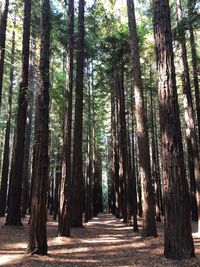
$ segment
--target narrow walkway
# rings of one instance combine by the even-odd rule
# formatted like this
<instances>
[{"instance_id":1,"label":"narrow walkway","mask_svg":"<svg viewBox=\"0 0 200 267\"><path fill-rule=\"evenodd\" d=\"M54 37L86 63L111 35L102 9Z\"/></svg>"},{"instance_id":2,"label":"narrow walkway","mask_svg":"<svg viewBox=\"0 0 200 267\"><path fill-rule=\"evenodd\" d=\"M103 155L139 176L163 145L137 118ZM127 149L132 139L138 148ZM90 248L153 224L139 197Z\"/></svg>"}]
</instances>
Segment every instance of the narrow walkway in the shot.
<instances>
[{"instance_id":1,"label":"narrow walkway","mask_svg":"<svg viewBox=\"0 0 200 267\"><path fill-rule=\"evenodd\" d=\"M109 214L100 214L98 217L94 218L81 229L72 229L72 238L65 238L57 237L57 223L50 220L48 223L49 249L49 255L44 257L38 256L24 256L27 244L27 225L22 228L13 228L5 227L1 218L0 223L0 266L23 266L27 267L34 266L61 266L71 267L110 266L134 266L139 267L182 266L200 266L200 248L200 238L195 238L197 258L190 261L175 262L167 260L162 256L163 252L163 224L158 224L159 238L152 238L142 239L140 235L132 232L132 228L127 226Z\"/></svg>"}]
</instances>

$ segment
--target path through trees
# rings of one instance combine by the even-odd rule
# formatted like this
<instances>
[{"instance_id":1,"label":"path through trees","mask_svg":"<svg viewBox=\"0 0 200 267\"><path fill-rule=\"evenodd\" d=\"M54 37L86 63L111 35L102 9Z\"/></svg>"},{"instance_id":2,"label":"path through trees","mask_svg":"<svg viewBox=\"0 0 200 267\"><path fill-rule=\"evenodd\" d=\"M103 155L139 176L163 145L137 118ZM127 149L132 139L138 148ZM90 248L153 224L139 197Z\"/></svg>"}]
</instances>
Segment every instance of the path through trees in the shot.
<instances>
[{"instance_id":1,"label":"path through trees","mask_svg":"<svg viewBox=\"0 0 200 267\"><path fill-rule=\"evenodd\" d=\"M200 236L194 234L195 249L197 257L196 259L186 260L180 262L168 260L163 256L163 223L157 224L159 238L150 237L143 239L139 233L134 233L131 227L124 225L121 220L117 219L112 214L105 214L101 213L98 217L94 217L90 222L85 224L83 228L72 228L71 233L71 238L57 237L57 222L53 221L49 218L48 225L49 247L49 252L48 256L27 256L23 254L27 246L27 232L28 228L26 224L23 228L8 228L3 225L3 221L1 218L0 225L0 266L51 266L80 267L85 266L90 267L101 266L144 266L152 267L159 266L182 266L200 266ZM193 231L196 232L197 226L195 223ZM142 225L140 222L140 230ZM10 238L6 238L9 234Z\"/></svg>"}]
</instances>

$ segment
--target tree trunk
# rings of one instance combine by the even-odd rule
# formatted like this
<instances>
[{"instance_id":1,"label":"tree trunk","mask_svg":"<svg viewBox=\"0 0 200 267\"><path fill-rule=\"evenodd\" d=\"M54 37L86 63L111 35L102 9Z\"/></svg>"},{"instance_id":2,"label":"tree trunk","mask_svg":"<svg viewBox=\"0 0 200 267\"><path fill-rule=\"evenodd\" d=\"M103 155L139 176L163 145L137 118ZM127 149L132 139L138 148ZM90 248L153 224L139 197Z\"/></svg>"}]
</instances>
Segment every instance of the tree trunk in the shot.
<instances>
[{"instance_id":1,"label":"tree trunk","mask_svg":"<svg viewBox=\"0 0 200 267\"><path fill-rule=\"evenodd\" d=\"M148 135L148 131L146 123L143 90L140 61L139 55L138 40L136 28L136 24L134 6L133 0L127 0L128 16L129 21L130 41L132 59L133 67L133 71L135 86L135 110L136 114L137 136L138 144L139 166L141 176L143 195L143 235L148 236L157 236L155 217L155 207L153 189L151 174L150 161L150 156Z\"/></svg>"},{"instance_id":2,"label":"tree trunk","mask_svg":"<svg viewBox=\"0 0 200 267\"><path fill-rule=\"evenodd\" d=\"M183 149L181 131L176 83L171 29L170 16L169 0L154 0L153 4L154 12L154 24L155 38L157 57L158 79L158 83L160 110L161 139L162 141L162 155L163 175L164 185L165 207L165 244L164 253L167 258L176 259L189 258L194 256L194 247L191 230L190 214L189 195L184 162Z\"/></svg>"},{"instance_id":3,"label":"tree trunk","mask_svg":"<svg viewBox=\"0 0 200 267\"><path fill-rule=\"evenodd\" d=\"M152 157L152 174L153 180L155 187L155 191L156 209L156 220L157 222L161 222L161 213L162 215L161 208L161 197L162 197L161 193L160 174L158 171L158 164L159 164L156 151L157 147L156 146L156 142L155 123L154 104L153 95L153 91L152 93L153 88L150 88L150 99L151 105L150 103L151 109L150 113L151 121L151 125L152 141L151 139L152 147L151 155Z\"/></svg>"},{"instance_id":4,"label":"tree trunk","mask_svg":"<svg viewBox=\"0 0 200 267\"><path fill-rule=\"evenodd\" d=\"M114 90L114 86L112 83L111 90L111 179L113 184L113 188L110 190L114 191L112 192L113 196L112 198L113 204L112 211L115 216L118 217L117 212L118 214L118 176L116 172L116 166L115 168L116 162L116 121L115 113L116 115L115 108L115 99Z\"/></svg>"},{"instance_id":5,"label":"tree trunk","mask_svg":"<svg viewBox=\"0 0 200 267\"><path fill-rule=\"evenodd\" d=\"M60 180L61 182L60 175L61 171L60 170L60 152L58 149L58 154L57 158L58 157L55 162L54 170L55 174L54 177L55 175L55 188L54 195L53 212L53 220L56 220L57 218L59 206L59 194Z\"/></svg>"},{"instance_id":6,"label":"tree trunk","mask_svg":"<svg viewBox=\"0 0 200 267\"><path fill-rule=\"evenodd\" d=\"M32 46L31 57L31 61L29 77L29 82L30 88L29 92L27 113L25 137L24 150L24 158L27 160L24 160L23 173L22 182L23 180L22 193L22 217L25 217L30 201L29 202L30 172L30 159L31 139L32 127L33 111L35 84L35 62L34 64L36 47L35 42L35 38L33 38L32 41L33 45Z\"/></svg>"},{"instance_id":7,"label":"tree trunk","mask_svg":"<svg viewBox=\"0 0 200 267\"><path fill-rule=\"evenodd\" d=\"M189 177L190 185L191 199L191 203L192 219L196 221L198 220L197 200L200 200L199 196L200 192L196 191L196 183L199 189L200 187L200 169L198 153L198 147L196 131L195 126L195 122L193 105L191 87L190 83L189 70L187 55L186 45L185 32L183 32L179 28L179 40L181 47L181 53L183 69L182 78L183 87L184 101L184 110L185 126L187 146L187 153L188 161ZM179 24L182 20L182 12L181 1L177 0L176 5L177 3L177 18ZM198 203L199 209L200 212L200 203ZM199 231L200 229L200 219L199 220ZM197 199L196 198L196 194L197 192ZM200 218L200 213L198 217Z\"/></svg>"},{"instance_id":8,"label":"tree trunk","mask_svg":"<svg viewBox=\"0 0 200 267\"><path fill-rule=\"evenodd\" d=\"M73 187L72 185L73 195L73 207L72 222L72 226L77 227L82 227L82 208L83 196L82 192L83 188L83 181L82 158L82 147L83 125L83 87L84 65L84 8L85 0L79 0L78 28L77 51L77 56L76 63L77 61L76 76L76 90L75 113L74 137L73 154L73 168L72 179Z\"/></svg>"},{"instance_id":9,"label":"tree trunk","mask_svg":"<svg viewBox=\"0 0 200 267\"><path fill-rule=\"evenodd\" d=\"M135 157L135 152L136 154L135 148L135 144L134 135L135 137L134 130L134 111L133 94L133 90L131 90L131 126L132 130L131 135L132 147L132 166L131 171L133 186L132 190L133 190L132 196L133 200L133 230L134 232L138 232L139 231L138 227L137 218L137 185L136 181L137 179L136 174Z\"/></svg>"},{"instance_id":10,"label":"tree trunk","mask_svg":"<svg viewBox=\"0 0 200 267\"><path fill-rule=\"evenodd\" d=\"M73 79L73 67L74 35L74 0L70 0L69 3L68 15L69 17L68 22L69 28L67 48L68 49L67 53L67 69L68 73L65 97L64 133L63 140L63 144L62 167L61 186L60 197L59 217L58 222L58 235L63 236L70 236L70 228L71 206L70 200L71 192L71 142L72 120L72 101Z\"/></svg>"},{"instance_id":11,"label":"tree trunk","mask_svg":"<svg viewBox=\"0 0 200 267\"><path fill-rule=\"evenodd\" d=\"M87 68L88 90L88 111L87 109L88 115L88 135L87 142L88 146L87 159L87 163L86 182L86 207L85 216L86 220L84 221L87 221L91 219L93 215L93 207L92 203L93 197L93 190L92 186L94 177L93 168L94 159L93 158L94 153L93 152L93 141L92 114L92 109L91 105L92 97L91 92L92 94L92 87L90 75L91 75L90 70L90 65L91 65L88 61Z\"/></svg>"},{"instance_id":12,"label":"tree trunk","mask_svg":"<svg viewBox=\"0 0 200 267\"><path fill-rule=\"evenodd\" d=\"M37 97L36 106L35 133L34 147L33 156L33 175L32 198L31 213L29 234L29 238L28 251L32 254L47 255L47 235L46 231L47 209L46 205L48 182L48 143L49 131L48 127L49 115L49 89L50 85L49 80L49 67L50 45L50 0L43 0L42 5L41 31L40 66L40 76L41 82L38 93Z\"/></svg>"},{"instance_id":13,"label":"tree trunk","mask_svg":"<svg viewBox=\"0 0 200 267\"><path fill-rule=\"evenodd\" d=\"M188 12L189 24L188 22L189 28L189 34L190 42L192 57L192 62L193 76L193 80L195 92L196 107L197 115L197 122L198 128L199 142L200 144L200 105L199 86L198 72L197 59L197 55L196 46L195 42L194 35L193 27L191 19L193 16L194 2L196 1L192 0L188 0Z\"/></svg>"},{"instance_id":14,"label":"tree trunk","mask_svg":"<svg viewBox=\"0 0 200 267\"><path fill-rule=\"evenodd\" d=\"M3 81L4 67L5 49L6 35L7 24L8 10L9 4L9 0L4 0L2 4L2 9L0 19L0 106L1 108L2 96Z\"/></svg>"},{"instance_id":15,"label":"tree trunk","mask_svg":"<svg viewBox=\"0 0 200 267\"><path fill-rule=\"evenodd\" d=\"M23 37L22 52L22 69L20 86L19 91L18 105L17 116L16 128L15 139L15 144L13 158L13 169L11 173L12 177L11 176L10 193L10 197L9 201L8 214L6 220L6 225L22 225L21 220L21 204L22 182L24 155L25 128L26 124L27 106L28 81L29 67L29 45L30 35L31 13L31 0L25 0L24 11Z\"/></svg>"},{"instance_id":16,"label":"tree trunk","mask_svg":"<svg viewBox=\"0 0 200 267\"><path fill-rule=\"evenodd\" d=\"M9 95L8 100L8 116L6 126L6 130L4 148L3 162L2 171L2 175L0 193L0 216L5 216L6 204L7 194L8 176L9 172L10 152L10 133L12 114L12 104L13 92L14 72L15 52L15 31L16 19L14 19L12 42L11 59L10 76Z\"/></svg>"},{"instance_id":17,"label":"tree trunk","mask_svg":"<svg viewBox=\"0 0 200 267\"><path fill-rule=\"evenodd\" d=\"M128 163L128 156L127 135L126 123L125 108L125 100L124 91L123 74L124 76L123 69L123 62L122 65L122 70L117 75L117 79L118 83L116 85L116 90L117 100L119 104L119 113L120 123L119 127L120 131L119 141L121 154L122 174L123 192L123 199L122 203L123 207L122 206L123 212L123 222L127 224L128 216L128 202L129 204L128 198L127 189L129 185Z\"/></svg>"}]
</instances>

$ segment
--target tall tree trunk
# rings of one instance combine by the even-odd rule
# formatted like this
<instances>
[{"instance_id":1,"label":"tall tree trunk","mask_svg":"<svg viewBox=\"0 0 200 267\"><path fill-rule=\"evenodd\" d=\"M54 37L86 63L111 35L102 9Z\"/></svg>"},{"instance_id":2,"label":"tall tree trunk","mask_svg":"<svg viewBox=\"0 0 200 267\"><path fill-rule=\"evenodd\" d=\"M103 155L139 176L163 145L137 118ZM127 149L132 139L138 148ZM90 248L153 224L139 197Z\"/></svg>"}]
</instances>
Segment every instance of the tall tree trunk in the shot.
<instances>
[{"instance_id":1,"label":"tall tree trunk","mask_svg":"<svg viewBox=\"0 0 200 267\"><path fill-rule=\"evenodd\" d=\"M115 216L117 216L118 202L118 188L117 186L118 184L116 180L118 177L116 171L115 165L116 165L116 129L115 110L115 100L114 89L114 85L112 85L111 90L111 179L113 184L113 188L110 190L114 191L112 192L113 196L112 198L113 204L112 211Z\"/></svg>"},{"instance_id":2,"label":"tall tree trunk","mask_svg":"<svg viewBox=\"0 0 200 267\"><path fill-rule=\"evenodd\" d=\"M24 154L25 128L26 124L27 106L28 81L29 67L29 48L31 16L31 0L25 0L24 11L23 33L22 56L22 69L20 85L19 91L18 104L17 117L15 139L15 144L13 158L13 168L11 173L12 177L11 176L10 192L10 196L8 210L8 214L6 218L6 225L22 225L21 220L21 203L22 181L23 170Z\"/></svg>"},{"instance_id":3,"label":"tall tree trunk","mask_svg":"<svg viewBox=\"0 0 200 267\"><path fill-rule=\"evenodd\" d=\"M115 81L116 99L116 121L117 145L116 149L117 149L116 167L118 168L118 201L119 207L118 205L119 210L119 214L118 214L120 219L123 218L124 213L123 215L124 208L123 210L124 205L123 203L124 201L123 196L124 192L124 188L123 169L122 148L121 142L120 129L121 128L120 123L120 108L119 97L117 91L120 89L116 89L119 85L119 80L118 73L116 73Z\"/></svg>"},{"instance_id":4,"label":"tall tree trunk","mask_svg":"<svg viewBox=\"0 0 200 267\"><path fill-rule=\"evenodd\" d=\"M163 217L164 214L164 209L163 205L164 205L163 201L162 184L161 179L160 162L159 148L158 135L159 135L156 127L155 129L155 143L156 159L157 163L156 180L156 184L157 188L156 189L157 199L161 200L160 201L159 204L159 208ZM155 112L154 117L154 121L157 122L157 112Z\"/></svg>"},{"instance_id":5,"label":"tall tree trunk","mask_svg":"<svg viewBox=\"0 0 200 267\"><path fill-rule=\"evenodd\" d=\"M65 96L65 104L64 127L63 146L62 165L62 169L61 184L59 212L58 227L58 235L63 236L70 236L70 228L71 206L70 199L71 193L71 142L72 120L72 101L73 79L73 61L74 55L73 57L74 45L74 0L70 0L69 3L68 15L69 17L68 22L69 28L67 48L68 49L67 54L67 69L68 73L66 89Z\"/></svg>"},{"instance_id":6,"label":"tall tree trunk","mask_svg":"<svg viewBox=\"0 0 200 267\"><path fill-rule=\"evenodd\" d=\"M25 135L24 152L24 158L27 160L24 160L23 173L22 182L23 180L22 193L22 217L24 217L25 216L30 203L29 199L30 175L30 160L31 140L32 126L34 97L35 85L35 64L34 59L35 61L36 42L34 37L32 40L31 60L29 78L29 92L28 103L27 114Z\"/></svg>"},{"instance_id":7,"label":"tall tree trunk","mask_svg":"<svg viewBox=\"0 0 200 267\"><path fill-rule=\"evenodd\" d=\"M2 99L2 95L3 79L4 67L5 49L6 36L7 20L8 14L9 0L4 0L2 4L2 9L0 17L0 107L1 105Z\"/></svg>"},{"instance_id":8,"label":"tall tree trunk","mask_svg":"<svg viewBox=\"0 0 200 267\"><path fill-rule=\"evenodd\" d=\"M49 78L49 68L50 46L50 0L43 0L42 5L41 30L40 63L40 76L41 82L37 96L36 107L35 132L34 148L33 155L33 175L32 196L31 215L30 222L29 237L28 252L33 254L47 255L47 236L46 229L47 211L46 202L47 198L48 178L48 147L49 131L48 127L49 115L49 89L50 85Z\"/></svg>"},{"instance_id":9,"label":"tall tree trunk","mask_svg":"<svg viewBox=\"0 0 200 267\"><path fill-rule=\"evenodd\" d=\"M187 146L187 154L188 160L189 178L190 182L191 200L192 220L198 220L198 211L200 212L200 200L199 196L200 192L196 191L196 184L200 190L200 167L198 153L198 147L196 131L195 126L195 122L193 105L191 87L190 83L189 70L187 55L186 45L185 32L179 29L179 40L181 47L181 53L183 69L182 78L183 87L184 101L184 110L185 126ZM177 18L179 24L182 20L182 12L181 1L177 0L176 5L177 3ZM200 214L199 215L199 231L200 229ZM197 209L197 199L199 201L198 206L198 210ZM197 194L197 198L196 200L196 192Z\"/></svg>"},{"instance_id":10,"label":"tall tree trunk","mask_svg":"<svg viewBox=\"0 0 200 267\"><path fill-rule=\"evenodd\" d=\"M151 174L150 161L150 156L148 134L148 129L146 123L145 110L144 103L143 88L141 74L141 70L139 54L138 41L135 16L134 5L133 0L127 0L128 15L130 36L131 56L132 54L133 71L135 86L134 85L135 93L135 110L136 114L137 136L138 144L139 166L141 176L143 195L143 234L146 236L157 236L156 224L155 219L155 207L153 189Z\"/></svg>"},{"instance_id":11,"label":"tall tree trunk","mask_svg":"<svg viewBox=\"0 0 200 267\"><path fill-rule=\"evenodd\" d=\"M91 75L90 71L94 71L92 70L94 69L90 70L90 67L91 65L88 61L87 67L88 71L87 69L88 89L88 136L88 146L87 165L87 172L86 193L87 191L86 197L87 195L86 202L86 210L85 215L86 221L90 220L92 218L93 214L93 209L92 205L93 193L92 183L94 178L93 169L93 165L94 161L93 156L93 141L92 114L92 86L91 79L90 75Z\"/></svg>"},{"instance_id":12,"label":"tall tree trunk","mask_svg":"<svg viewBox=\"0 0 200 267\"><path fill-rule=\"evenodd\" d=\"M16 19L14 19L14 21L12 39L11 61L10 74L9 96L8 98L8 116L6 126L6 130L4 148L3 162L2 171L2 175L0 193L0 216L5 216L6 204L7 194L8 176L9 172L10 152L10 133L12 114L12 106L13 90L14 72L15 52L15 33Z\"/></svg>"},{"instance_id":13,"label":"tall tree trunk","mask_svg":"<svg viewBox=\"0 0 200 267\"><path fill-rule=\"evenodd\" d=\"M86 155L85 164L86 165L85 168L86 168L85 173L85 222L88 222L91 218L91 202L90 185L90 178L89 163L90 165L89 160L89 140L87 140L88 148Z\"/></svg>"},{"instance_id":14,"label":"tall tree trunk","mask_svg":"<svg viewBox=\"0 0 200 267\"><path fill-rule=\"evenodd\" d=\"M122 68L119 75L119 72L117 75L118 84L116 86L117 93L116 91L117 98L119 105L119 109L120 127L119 125L120 131L120 142L119 140L120 145L122 169L122 173L123 193L123 203L122 201L123 207L122 206L123 211L123 222L127 224L128 217L127 219L128 213L128 205L129 203L128 198L127 189L129 185L128 163L128 156L127 135L126 123L125 106L125 100L124 89L123 74L124 76L123 69L123 62L122 64Z\"/></svg>"},{"instance_id":15,"label":"tall tree trunk","mask_svg":"<svg viewBox=\"0 0 200 267\"><path fill-rule=\"evenodd\" d=\"M150 113L151 131L151 139L152 137L151 143L152 149L151 147L152 167L151 166L153 182L155 186L155 187L156 213L156 220L157 222L161 222L161 207L160 202L161 204L160 196L161 198L160 191L160 184L158 178L158 169L157 165L158 165L156 154L156 147L155 136L155 132L154 109L153 92L153 88L150 88Z\"/></svg>"},{"instance_id":16,"label":"tall tree trunk","mask_svg":"<svg viewBox=\"0 0 200 267\"><path fill-rule=\"evenodd\" d=\"M53 210L54 208L53 213L53 220L56 220L57 218L59 206L59 189L61 180L60 177L61 172L60 167L60 152L58 149L57 153L58 153L57 157L55 161L55 167L54 165L55 172L54 170L55 174L54 176L55 176L54 180L55 178L55 186L54 197Z\"/></svg>"},{"instance_id":17,"label":"tall tree trunk","mask_svg":"<svg viewBox=\"0 0 200 267\"><path fill-rule=\"evenodd\" d=\"M134 111L133 94L133 90L131 90L131 127L132 133L131 131L131 136L132 148L131 146L132 152L132 157L131 162L132 160L132 166L131 173L133 182L133 186L132 190L133 190L132 196L133 200L133 230L134 232L138 232L137 214L137 185L136 181L137 179L136 174L135 157L135 143L134 136L135 138L134 127Z\"/></svg>"},{"instance_id":18,"label":"tall tree trunk","mask_svg":"<svg viewBox=\"0 0 200 267\"><path fill-rule=\"evenodd\" d=\"M154 24L155 38L157 57L158 79L158 83L160 110L161 139L162 141L162 155L163 175L164 185L165 207L165 244L164 253L167 258L176 259L189 258L194 256L194 247L191 230L189 195L184 162L184 158L181 131L176 83L171 29L169 1L167 0L154 0L153 4L154 12Z\"/></svg>"},{"instance_id":19,"label":"tall tree trunk","mask_svg":"<svg viewBox=\"0 0 200 267\"><path fill-rule=\"evenodd\" d=\"M188 0L188 12L189 24L188 22L189 28L189 34L190 42L192 57L192 62L193 76L193 80L195 92L196 107L197 115L198 132L199 138L199 144L200 142L200 105L199 86L198 72L197 61L197 54L195 41L193 27L191 19L193 16L193 12L195 0Z\"/></svg>"},{"instance_id":20,"label":"tall tree trunk","mask_svg":"<svg viewBox=\"0 0 200 267\"><path fill-rule=\"evenodd\" d=\"M73 195L73 205L72 222L72 226L77 227L82 227L82 206L83 198L82 189L83 181L82 158L82 147L83 125L83 87L84 65L84 8L85 0L79 0L78 28L77 51L77 57L76 61L77 65L76 70L76 90L75 113L74 137L73 154L73 168L72 179L73 187L72 185Z\"/></svg>"}]
</instances>

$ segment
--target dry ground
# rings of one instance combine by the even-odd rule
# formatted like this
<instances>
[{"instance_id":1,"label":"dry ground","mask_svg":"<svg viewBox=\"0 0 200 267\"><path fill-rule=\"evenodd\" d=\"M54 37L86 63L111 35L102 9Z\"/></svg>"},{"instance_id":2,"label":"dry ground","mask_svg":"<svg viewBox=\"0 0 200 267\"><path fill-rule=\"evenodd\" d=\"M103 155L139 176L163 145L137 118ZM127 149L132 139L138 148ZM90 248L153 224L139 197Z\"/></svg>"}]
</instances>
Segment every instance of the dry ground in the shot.
<instances>
[{"instance_id":1,"label":"dry ground","mask_svg":"<svg viewBox=\"0 0 200 267\"><path fill-rule=\"evenodd\" d=\"M181 266L200 266L200 236L194 234L195 247L197 258L190 260L185 260L180 262L167 260L163 256L163 223L158 223L159 238L150 238L144 239L138 234L133 233L131 227L124 225L121 221L116 219L111 214L101 214L90 222L84 225L83 229L72 229L72 238L63 238L57 237L57 223L51 220L48 221L49 255L44 257L38 256L29 256L25 255L27 243L27 221L23 221L25 226L20 228L4 226L4 220L0 219L0 266L22 266L26 267L33 266L64 266L68 267L113 266L135 266L140 267ZM195 224L194 229L195 232Z\"/></svg>"}]
</instances>

